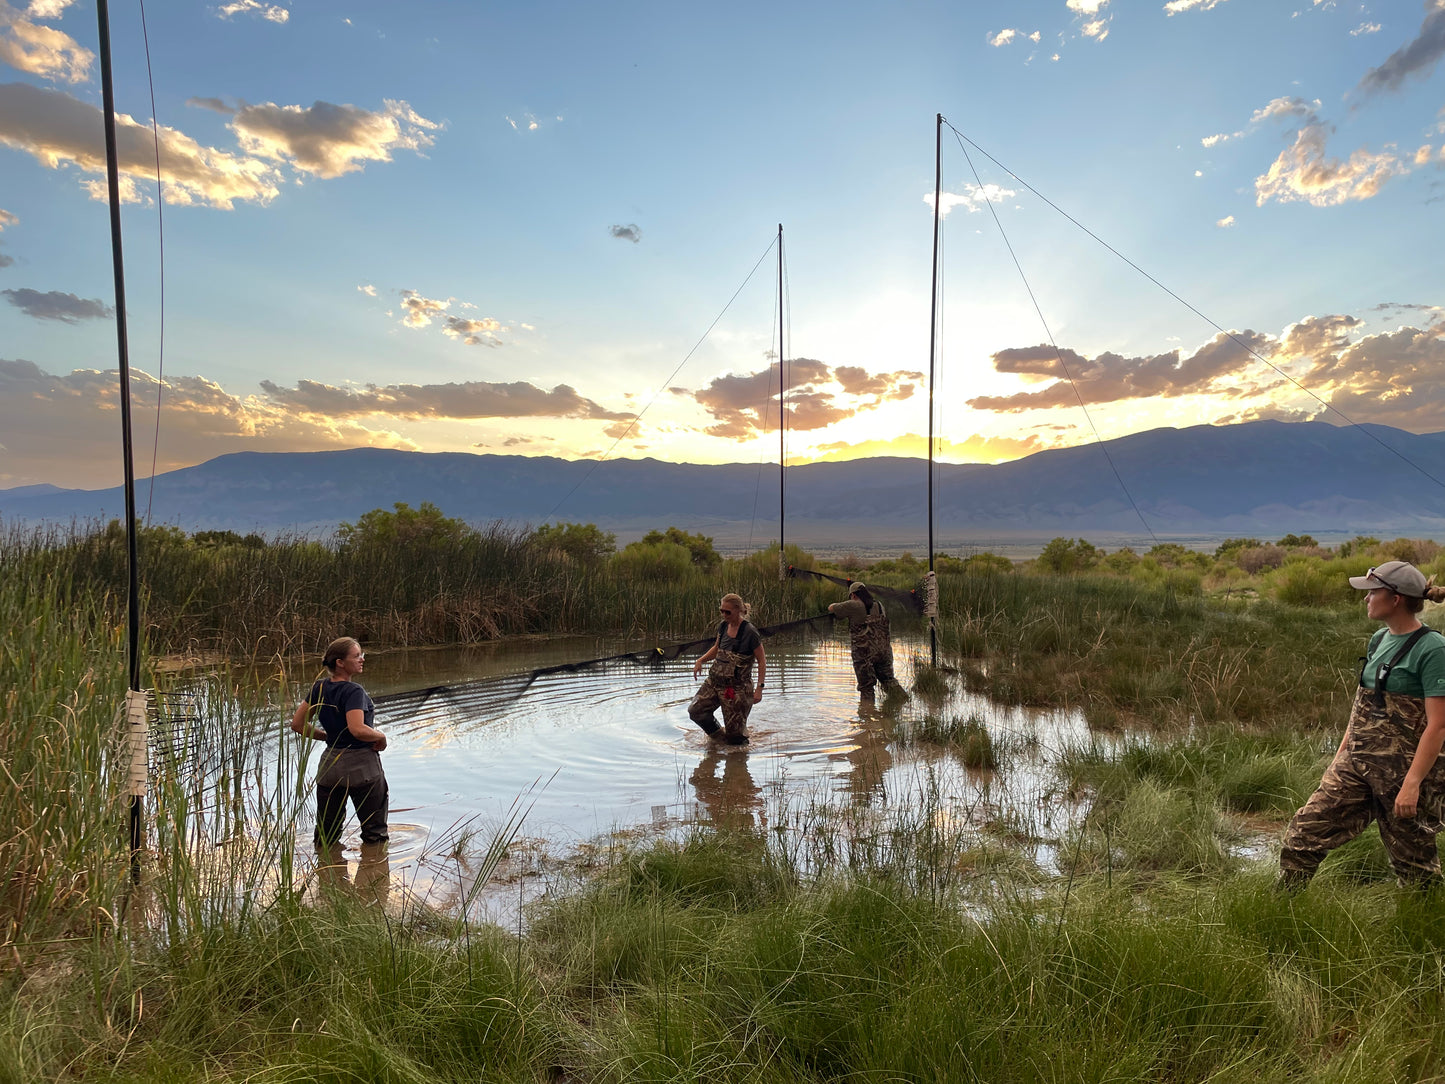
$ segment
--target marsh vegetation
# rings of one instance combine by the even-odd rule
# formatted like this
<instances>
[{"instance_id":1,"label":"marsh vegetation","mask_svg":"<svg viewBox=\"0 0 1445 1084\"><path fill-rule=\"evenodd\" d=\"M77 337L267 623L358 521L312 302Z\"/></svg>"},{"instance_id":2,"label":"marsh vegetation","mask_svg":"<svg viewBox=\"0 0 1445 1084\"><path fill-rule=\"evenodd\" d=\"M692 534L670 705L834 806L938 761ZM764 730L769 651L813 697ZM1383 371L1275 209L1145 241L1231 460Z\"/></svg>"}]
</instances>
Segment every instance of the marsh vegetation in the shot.
<instances>
[{"instance_id":1,"label":"marsh vegetation","mask_svg":"<svg viewBox=\"0 0 1445 1084\"><path fill-rule=\"evenodd\" d=\"M720 585L742 590L769 620L819 612L837 588L777 581L777 551L709 567L676 539L689 562L654 580L643 556L627 563L497 531L430 539L427 559L399 559L411 541L374 554L311 542L151 536L147 630L153 650L226 650L237 665L209 669L197 740L224 731L236 740L216 773L187 773L185 755L154 766L142 887L132 888L114 711L124 684L117 555L106 533L7 537L1 550L0 913L3 932L0 1080L210 1081L1037 1080L1415 1081L1445 1075L1445 900L1398 891L1373 831L1333 855L1307 893L1275 893L1270 847L1284 821L1312 787L1343 723L1355 657L1370 627L1350 596L1295 591L1288 561L1221 586L1110 568L942 567L941 665L915 667L910 707L871 726L879 750L928 745L975 774L980 787L961 802L944 772L921 771L909 792L765 789L757 817L714 816L616 838L546 875L546 887L507 928L475 921L464 904L521 844L516 820L430 842L458 877L455 897L398 892L383 906L321 883L296 853L295 817L309 803L303 750L254 725L252 706L287 702L295 688L281 661L327 634L338 596L355 605L372 644L579 630L645 638L693 635L711 622ZM1064 734L1007 732L959 703L970 689L1001 703L1080 711L1089 726ZM1388 558L1368 545L1305 559L1341 577ZM898 562L857 575L909 587L917 569ZM996 800L1009 787L1029 801Z\"/></svg>"}]
</instances>

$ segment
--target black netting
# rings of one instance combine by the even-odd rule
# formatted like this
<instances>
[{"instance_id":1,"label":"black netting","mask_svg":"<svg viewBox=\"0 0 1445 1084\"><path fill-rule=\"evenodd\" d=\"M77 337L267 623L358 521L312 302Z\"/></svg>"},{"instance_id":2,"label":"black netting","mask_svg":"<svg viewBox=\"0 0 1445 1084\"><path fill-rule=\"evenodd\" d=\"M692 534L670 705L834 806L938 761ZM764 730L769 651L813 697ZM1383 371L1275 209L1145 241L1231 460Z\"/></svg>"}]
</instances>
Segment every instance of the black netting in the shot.
<instances>
[{"instance_id":1,"label":"black netting","mask_svg":"<svg viewBox=\"0 0 1445 1084\"><path fill-rule=\"evenodd\" d=\"M922 583L911 589L897 588L868 583L867 590L876 598L891 600L907 606L919 615L923 614L925 609L925 591ZM842 576L834 575L806 569L800 569L790 565L787 570L787 575L792 578L803 578L808 577L829 581L845 588L858 581Z\"/></svg>"},{"instance_id":2,"label":"black netting","mask_svg":"<svg viewBox=\"0 0 1445 1084\"><path fill-rule=\"evenodd\" d=\"M387 723L404 722L413 725L433 718L486 714L519 698L538 681L556 675L612 670L636 666L657 667L686 655L701 655L715 642L715 635L705 638L603 657L553 665L519 673L375 696L372 701L378 709L385 709ZM757 628L761 636L766 638L785 632L805 629L822 632L835 618L826 613Z\"/></svg>"}]
</instances>

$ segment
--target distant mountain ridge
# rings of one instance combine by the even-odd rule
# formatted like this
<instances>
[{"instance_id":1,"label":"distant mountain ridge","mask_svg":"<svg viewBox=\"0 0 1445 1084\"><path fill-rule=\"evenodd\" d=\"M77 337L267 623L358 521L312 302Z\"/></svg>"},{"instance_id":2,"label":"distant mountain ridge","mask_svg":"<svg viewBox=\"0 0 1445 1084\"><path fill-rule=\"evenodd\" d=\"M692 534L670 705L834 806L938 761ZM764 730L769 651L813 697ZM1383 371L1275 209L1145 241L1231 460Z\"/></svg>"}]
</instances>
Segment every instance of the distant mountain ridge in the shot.
<instances>
[{"instance_id":1,"label":"distant mountain ridge","mask_svg":"<svg viewBox=\"0 0 1445 1084\"><path fill-rule=\"evenodd\" d=\"M1420 472L1445 480L1445 433L1418 435L1384 426L1337 427L1326 424L1260 421L1236 425L1157 429L1107 441L1108 458L1098 444L1048 451L999 465L938 465L935 477L935 523L940 534L953 539L1142 535L1141 515L1157 536L1270 535L1289 532L1445 535L1445 487ZM430 501L451 516L478 523L594 522L626 539L667 524L706 532L727 545L777 538L779 490L776 464L678 464L655 460L571 461L554 458L357 449L306 453L234 453L156 477L151 519L191 529L327 532L373 508ZM927 472L924 460L882 457L788 468L786 479L787 538L805 544L857 543L920 546L926 541ZM121 489L88 491L29 486L0 492L0 517L7 521L67 521L122 514ZM1109 458L1128 487L1127 497L1109 466ZM143 507L150 483L138 483Z\"/></svg>"}]
</instances>

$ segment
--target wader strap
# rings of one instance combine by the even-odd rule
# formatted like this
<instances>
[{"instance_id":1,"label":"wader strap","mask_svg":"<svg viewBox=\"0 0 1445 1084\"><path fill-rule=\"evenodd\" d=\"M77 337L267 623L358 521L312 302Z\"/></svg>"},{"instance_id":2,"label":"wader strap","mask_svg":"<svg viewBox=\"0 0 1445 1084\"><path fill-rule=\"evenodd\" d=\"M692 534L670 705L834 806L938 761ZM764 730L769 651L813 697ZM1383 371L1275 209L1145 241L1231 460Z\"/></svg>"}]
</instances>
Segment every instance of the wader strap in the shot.
<instances>
[{"instance_id":1,"label":"wader strap","mask_svg":"<svg viewBox=\"0 0 1445 1084\"><path fill-rule=\"evenodd\" d=\"M1389 661L1384 663L1377 669L1373 694L1376 706L1385 706L1385 685L1392 670L1409 652L1418 641L1431 630L1423 625L1410 635ZM1364 688L1364 669L1369 657L1363 657L1359 685Z\"/></svg>"}]
</instances>

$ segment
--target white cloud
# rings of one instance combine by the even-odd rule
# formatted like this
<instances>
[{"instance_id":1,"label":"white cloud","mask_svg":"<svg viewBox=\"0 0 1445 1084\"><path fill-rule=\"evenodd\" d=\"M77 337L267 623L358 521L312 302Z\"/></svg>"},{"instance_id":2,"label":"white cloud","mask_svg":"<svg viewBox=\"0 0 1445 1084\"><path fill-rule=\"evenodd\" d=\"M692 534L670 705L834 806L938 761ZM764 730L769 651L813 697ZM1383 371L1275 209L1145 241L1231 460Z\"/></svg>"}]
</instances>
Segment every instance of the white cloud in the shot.
<instances>
[{"instance_id":1,"label":"white cloud","mask_svg":"<svg viewBox=\"0 0 1445 1084\"><path fill-rule=\"evenodd\" d=\"M1262 206L1272 200L1280 202L1304 201L1319 208L1372 198L1390 178L1408 171L1408 166L1390 152L1372 153L1362 148L1354 151L1346 161L1327 158L1326 143L1331 130L1323 123L1313 122L1301 128L1293 145L1282 152L1266 173L1256 178L1255 184L1257 205Z\"/></svg>"},{"instance_id":2,"label":"white cloud","mask_svg":"<svg viewBox=\"0 0 1445 1084\"><path fill-rule=\"evenodd\" d=\"M4 209L0 209L0 232L7 226L17 224L19 220L18 216Z\"/></svg>"},{"instance_id":3,"label":"white cloud","mask_svg":"<svg viewBox=\"0 0 1445 1084\"><path fill-rule=\"evenodd\" d=\"M1298 97L1280 97L1274 99L1264 107L1251 114L1250 123L1257 125L1267 120L1285 117L1300 117L1312 122L1316 119L1321 103L1318 99L1310 102Z\"/></svg>"},{"instance_id":4,"label":"white cloud","mask_svg":"<svg viewBox=\"0 0 1445 1084\"><path fill-rule=\"evenodd\" d=\"M1001 47L1010 43L1017 36L1018 30L1011 28L1006 28L994 34L986 36L986 40L989 45L995 47Z\"/></svg>"},{"instance_id":5,"label":"white cloud","mask_svg":"<svg viewBox=\"0 0 1445 1084\"><path fill-rule=\"evenodd\" d=\"M970 184L965 185L963 193L952 193L946 191L942 193L940 217L946 217L954 207L965 206L971 214L980 211L986 202L999 203L1016 195L1016 191L1003 188L997 184L989 183L981 187ZM934 193L930 192L923 196L924 203L931 209L934 205Z\"/></svg>"},{"instance_id":6,"label":"white cloud","mask_svg":"<svg viewBox=\"0 0 1445 1084\"><path fill-rule=\"evenodd\" d=\"M1203 176L1203 172L1200 170L1194 170L1194 177L1199 178Z\"/></svg>"},{"instance_id":7,"label":"white cloud","mask_svg":"<svg viewBox=\"0 0 1445 1084\"><path fill-rule=\"evenodd\" d=\"M401 149L419 151L435 142L431 134L442 126L417 114L406 101L384 100L384 109L374 112L351 105L318 101L309 107L268 103L244 106L237 111L230 125L244 151L261 157L287 163L299 170L327 179L362 170L367 161L391 161L391 151Z\"/></svg>"},{"instance_id":8,"label":"white cloud","mask_svg":"<svg viewBox=\"0 0 1445 1084\"><path fill-rule=\"evenodd\" d=\"M1414 164L1418 166L1427 164L1432 156L1433 150L1429 144L1425 144L1418 148L1414 157Z\"/></svg>"},{"instance_id":9,"label":"white cloud","mask_svg":"<svg viewBox=\"0 0 1445 1084\"><path fill-rule=\"evenodd\" d=\"M1107 19L1100 19L1087 22L1082 26L1081 31L1085 37L1094 38L1101 42L1107 38L1109 32Z\"/></svg>"},{"instance_id":10,"label":"white cloud","mask_svg":"<svg viewBox=\"0 0 1445 1084\"><path fill-rule=\"evenodd\" d=\"M76 0L32 0L27 9L27 14L33 18L44 19L53 19L58 17Z\"/></svg>"},{"instance_id":11,"label":"white cloud","mask_svg":"<svg viewBox=\"0 0 1445 1084\"><path fill-rule=\"evenodd\" d=\"M442 333L448 337L468 345L498 346L503 345L498 333L510 332L510 328L491 317L468 318L451 315L448 311L457 298L439 299L428 298L410 289L401 291L402 324L413 329L421 329L431 325L435 319L443 322ZM474 304L460 303L460 308L477 309Z\"/></svg>"},{"instance_id":12,"label":"white cloud","mask_svg":"<svg viewBox=\"0 0 1445 1084\"><path fill-rule=\"evenodd\" d=\"M1382 29L1382 25L1378 23L1366 22L1348 32L1353 36L1359 36L1377 33Z\"/></svg>"},{"instance_id":13,"label":"white cloud","mask_svg":"<svg viewBox=\"0 0 1445 1084\"><path fill-rule=\"evenodd\" d=\"M1212 135L1201 138L1201 145L1206 148L1211 148L1230 139L1231 135L1222 133Z\"/></svg>"},{"instance_id":14,"label":"white cloud","mask_svg":"<svg viewBox=\"0 0 1445 1084\"><path fill-rule=\"evenodd\" d=\"M1066 0L1066 5L1069 10L1078 14L1089 15L1097 15L1101 9L1107 5L1110 0Z\"/></svg>"},{"instance_id":15,"label":"white cloud","mask_svg":"<svg viewBox=\"0 0 1445 1084\"><path fill-rule=\"evenodd\" d=\"M375 286L370 284L357 285L357 290L368 296L373 297L377 297L377 291Z\"/></svg>"},{"instance_id":16,"label":"white cloud","mask_svg":"<svg viewBox=\"0 0 1445 1084\"><path fill-rule=\"evenodd\" d=\"M0 0L0 60L17 70L48 79L72 83L84 82L89 76L90 66L95 59L95 54L58 29L37 24L27 17L50 18L60 13L67 4L34 5L23 15L4 0Z\"/></svg>"},{"instance_id":17,"label":"white cloud","mask_svg":"<svg viewBox=\"0 0 1445 1084\"><path fill-rule=\"evenodd\" d=\"M290 12L285 8L275 5L262 3L258 0L234 0L232 2L224 4L217 9L218 18L228 19L237 14L258 15L265 20L280 24L287 23Z\"/></svg>"},{"instance_id":18,"label":"white cloud","mask_svg":"<svg viewBox=\"0 0 1445 1084\"><path fill-rule=\"evenodd\" d=\"M1165 13L1170 16L1194 9L1206 11L1211 10L1226 0L1169 0L1164 6Z\"/></svg>"},{"instance_id":19,"label":"white cloud","mask_svg":"<svg viewBox=\"0 0 1445 1084\"><path fill-rule=\"evenodd\" d=\"M1229 215L1216 221L1216 226L1220 228L1229 228L1235 225L1235 216Z\"/></svg>"}]
</instances>

